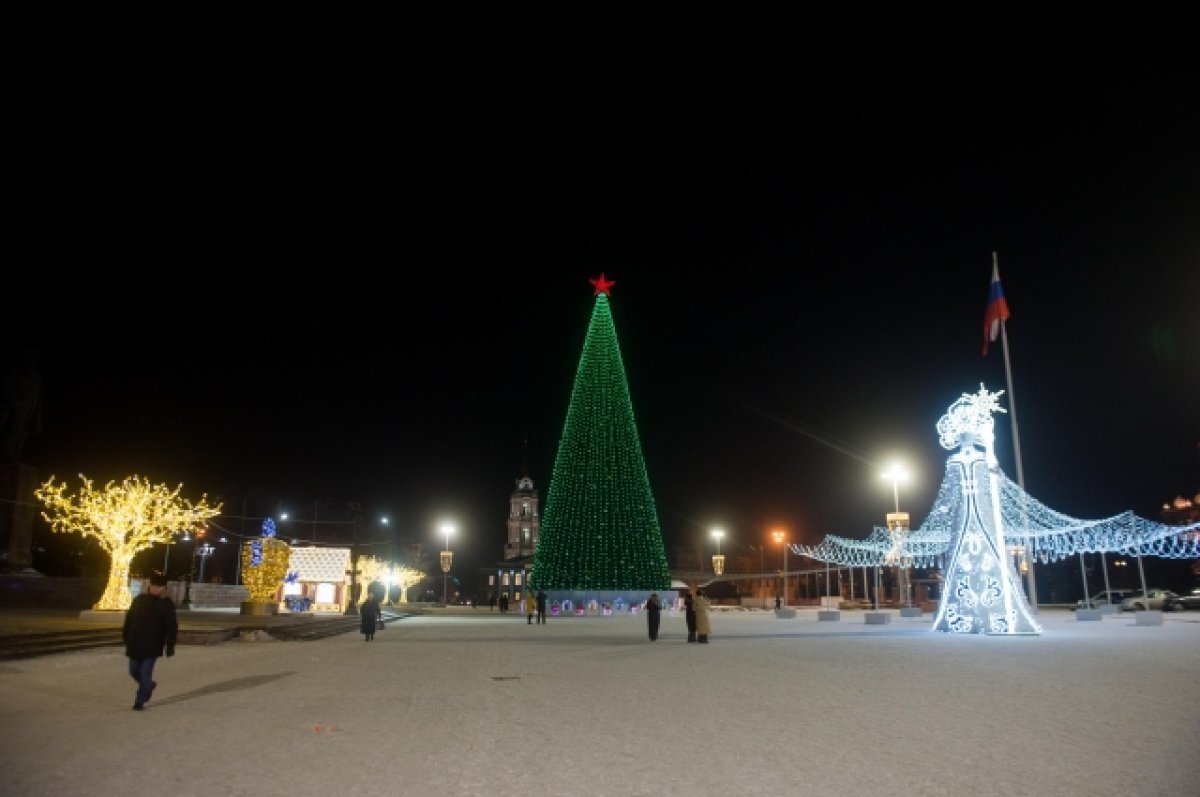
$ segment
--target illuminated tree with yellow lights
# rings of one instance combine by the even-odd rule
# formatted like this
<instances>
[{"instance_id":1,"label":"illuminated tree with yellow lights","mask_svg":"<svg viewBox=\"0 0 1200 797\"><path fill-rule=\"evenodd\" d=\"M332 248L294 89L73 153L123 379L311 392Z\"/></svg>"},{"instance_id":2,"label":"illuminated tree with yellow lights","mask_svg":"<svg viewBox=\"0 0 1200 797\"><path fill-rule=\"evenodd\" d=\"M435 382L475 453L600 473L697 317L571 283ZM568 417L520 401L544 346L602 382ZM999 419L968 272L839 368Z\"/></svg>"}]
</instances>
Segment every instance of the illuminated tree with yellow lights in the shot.
<instances>
[{"instance_id":1,"label":"illuminated tree with yellow lights","mask_svg":"<svg viewBox=\"0 0 1200 797\"><path fill-rule=\"evenodd\" d=\"M360 557L357 561L357 568L359 572L357 578L359 584L363 585L360 595L361 599L360 603L365 603L370 596L366 588L373 582L384 582L388 572L388 563L375 557ZM349 584L348 578L345 583Z\"/></svg>"},{"instance_id":2,"label":"illuminated tree with yellow lights","mask_svg":"<svg viewBox=\"0 0 1200 797\"><path fill-rule=\"evenodd\" d=\"M397 586L399 591L398 603L407 603L408 599L407 592L409 588L423 580L427 576L424 572L405 567L394 567L390 572L390 579L391 583Z\"/></svg>"},{"instance_id":3,"label":"illuminated tree with yellow lights","mask_svg":"<svg viewBox=\"0 0 1200 797\"><path fill-rule=\"evenodd\" d=\"M182 483L172 490L164 485L155 485L135 475L118 482L109 481L102 490L95 490L92 480L80 475L82 486L77 496L66 495L66 482L57 483L54 476L35 490L35 495L45 506L42 516L56 533L75 533L96 539L110 557L110 568L106 589L94 608L98 610L127 610L132 599L129 587L129 573L132 560L137 553L158 543L169 543L177 534L197 528L220 513L221 505L210 506L204 494L196 504L180 497Z\"/></svg>"}]
</instances>

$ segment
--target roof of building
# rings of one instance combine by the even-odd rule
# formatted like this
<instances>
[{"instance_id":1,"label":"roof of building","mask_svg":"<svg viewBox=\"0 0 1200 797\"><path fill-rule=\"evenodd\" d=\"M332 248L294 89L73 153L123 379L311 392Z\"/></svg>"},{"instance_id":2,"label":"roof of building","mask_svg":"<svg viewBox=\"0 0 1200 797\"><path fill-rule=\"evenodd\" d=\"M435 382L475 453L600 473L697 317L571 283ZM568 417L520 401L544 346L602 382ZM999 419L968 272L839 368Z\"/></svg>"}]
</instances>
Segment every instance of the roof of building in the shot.
<instances>
[{"instance_id":1,"label":"roof of building","mask_svg":"<svg viewBox=\"0 0 1200 797\"><path fill-rule=\"evenodd\" d=\"M302 547L293 547L290 553L288 571L298 573L298 580L304 582L341 582L346 581L350 563L350 550L346 548Z\"/></svg>"}]
</instances>

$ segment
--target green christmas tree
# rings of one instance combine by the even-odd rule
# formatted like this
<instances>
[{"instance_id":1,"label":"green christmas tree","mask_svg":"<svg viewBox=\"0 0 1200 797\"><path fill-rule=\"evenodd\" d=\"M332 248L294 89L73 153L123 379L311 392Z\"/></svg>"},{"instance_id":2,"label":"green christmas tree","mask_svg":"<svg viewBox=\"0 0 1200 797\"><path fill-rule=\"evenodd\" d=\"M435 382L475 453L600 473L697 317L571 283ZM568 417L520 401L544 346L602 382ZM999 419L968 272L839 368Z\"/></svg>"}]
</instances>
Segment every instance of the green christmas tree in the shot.
<instances>
[{"instance_id":1,"label":"green christmas tree","mask_svg":"<svg viewBox=\"0 0 1200 797\"><path fill-rule=\"evenodd\" d=\"M582 352L542 516L540 537L533 559L530 584L533 589L582 591L667 590L671 581L660 528L639 439L623 363L608 299L613 282L603 275L591 281L595 288L595 305Z\"/></svg>"}]
</instances>

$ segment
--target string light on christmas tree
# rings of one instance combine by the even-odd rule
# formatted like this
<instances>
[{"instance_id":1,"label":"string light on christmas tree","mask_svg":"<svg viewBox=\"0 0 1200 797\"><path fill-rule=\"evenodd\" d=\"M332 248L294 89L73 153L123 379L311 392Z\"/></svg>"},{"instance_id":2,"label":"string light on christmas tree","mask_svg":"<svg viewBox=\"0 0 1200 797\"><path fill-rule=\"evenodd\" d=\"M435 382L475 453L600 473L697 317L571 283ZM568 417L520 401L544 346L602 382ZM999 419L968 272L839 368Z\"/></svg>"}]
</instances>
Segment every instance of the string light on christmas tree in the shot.
<instances>
[{"instance_id":1,"label":"string light on christmas tree","mask_svg":"<svg viewBox=\"0 0 1200 797\"><path fill-rule=\"evenodd\" d=\"M595 302L577 371L542 516L540 538L534 554L529 585L531 589L569 591L663 591L670 586L669 570L653 497L642 452L622 357L609 304L610 291L616 283L602 274L593 280Z\"/></svg>"}]
</instances>

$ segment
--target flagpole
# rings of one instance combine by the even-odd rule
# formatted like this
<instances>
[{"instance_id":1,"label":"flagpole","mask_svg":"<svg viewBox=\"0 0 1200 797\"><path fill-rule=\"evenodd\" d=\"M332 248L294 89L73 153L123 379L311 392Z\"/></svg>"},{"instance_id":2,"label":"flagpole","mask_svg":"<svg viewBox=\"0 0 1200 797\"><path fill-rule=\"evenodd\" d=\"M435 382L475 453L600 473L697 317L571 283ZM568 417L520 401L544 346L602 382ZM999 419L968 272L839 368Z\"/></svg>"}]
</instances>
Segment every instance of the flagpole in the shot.
<instances>
[{"instance_id":1,"label":"flagpole","mask_svg":"<svg viewBox=\"0 0 1200 797\"><path fill-rule=\"evenodd\" d=\"M1038 602L1034 569L1034 559L1032 547L1029 543L1027 511L1024 503L1026 495L1019 435L1017 412L1011 369L1010 354L1005 321L1001 318L1000 327L1008 393L1014 451L1018 484L1021 488L1023 505L1022 514L1025 519L1026 548L1025 555L1027 562L1027 588L1030 606L1036 612L1038 608ZM993 255L994 270L998 272L998 254L994 250Z\"/></svg>"}]
</instances>

